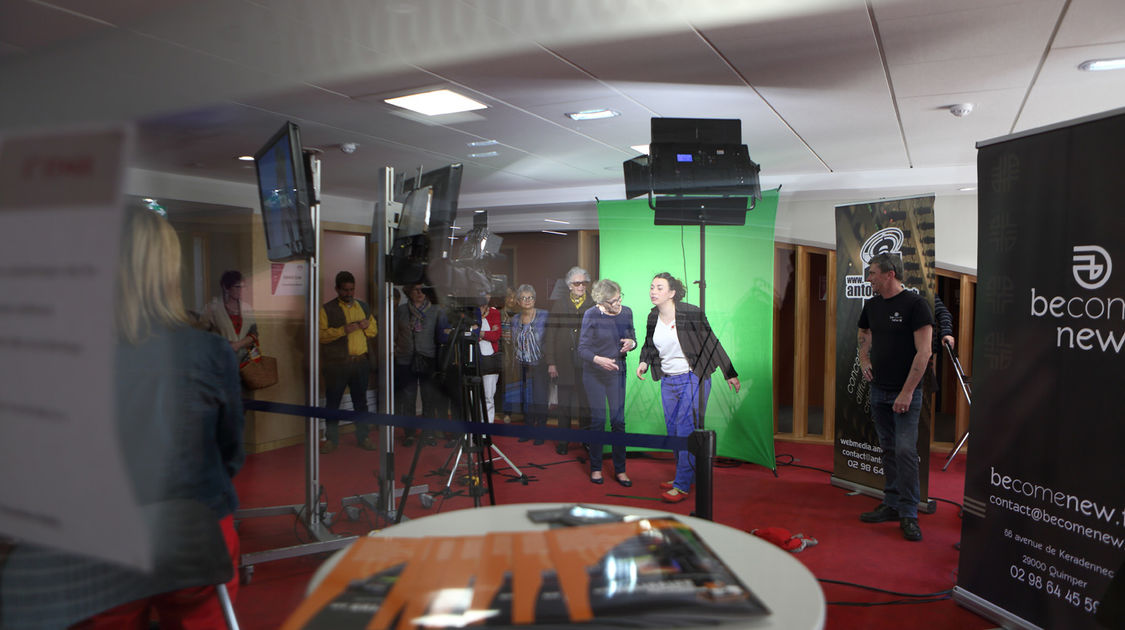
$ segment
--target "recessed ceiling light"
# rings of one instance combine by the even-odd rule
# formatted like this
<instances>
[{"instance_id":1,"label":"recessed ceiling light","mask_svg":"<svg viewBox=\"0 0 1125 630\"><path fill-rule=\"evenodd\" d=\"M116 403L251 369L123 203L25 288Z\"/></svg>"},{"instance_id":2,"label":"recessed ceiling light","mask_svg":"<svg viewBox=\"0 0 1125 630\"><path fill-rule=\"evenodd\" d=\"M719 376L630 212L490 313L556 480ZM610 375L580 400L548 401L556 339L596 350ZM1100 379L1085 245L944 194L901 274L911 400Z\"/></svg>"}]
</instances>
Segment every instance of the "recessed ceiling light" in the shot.
<instances>
[{"instance_id":1,"label":"recessed ceiling light","mask_svg":"<svg viewBox=\"0 0 1125 630\"><path fill-rule=\"evenodd\" d=\"M496 151L488 151L486 152L474 153L470 153L468 157L473 158L484 158L495 157L500 154Z\"/></svg>"},{"instance_id":2,"label":"recessed ceiling light","mask_svg":"<svg viewBox=\"0 0 1125 630\"><path fill-rule=\"evenodd\" d=\"M976 191L977 190L977 186L968 186L970 187L965 187L959 188L959 191L964 192Z\"/></svg>"},{"instance_id":3,"label":"recessed ceiling light","mask_svg":"<svg viewBox=\"0 0 1125 630\"><path fill-rule=\"evenodd\" d=\"M631 145L631 149L645 155L649 154L649 144L644 144L642 145Z\"/></svg>"},{"instance_id":4,"label":"recessed ceiling light","mask_svg":"<svg viewBox=\"0 0 1125 630\"><path fill-rule=\"evenodd\" d=\"M432 116L478 110L486 108L486 105L470 98L447 89L442 89L386 99L386 103L425 115Z\"/></svg>"},{"instance_id":5,"label":"recessed ceiling light","mask_svg":"<svg viewBox=\"0 0 1125 630\"><path fill-rule=\"evenodd\" d=\"M1089 60L1085 61L1078 66L1079 69L1085 71L1100 71L1125 69L1125 58L1110 58L1106 59Z\"/></svg>"},{"instance_id":6,"label":"recessed ceiling light","mask_svg":"<svg viewBox=\"0 0 1125 630\"><path fill-rule=\"evenodd\" d=\"M549 222L552 223L569 225L570 223L569 221L553 219L547 218L549 219L544 219L545 222Z\"/></svg>"},{"instance_id":7,"label":"recessed ceiling light","mask_svg":"<svg viewBox=\"0 0 1125 630\"><path fill-rule=\"evenodd\" d=\"M254 157L249 155L242 155L237 158L238 160L243 161L254 161Z\"/></svg>"},{"instance_id":8,"label":"recessed ceiling light","mask_svg":"<svg viewBox=\"0 0 1125 630\"><path fill-rule=\"evenodd\" d=\"M469 142L467 146L474 147L478 147L493 146L498 144L498 141L494 139L488 139L490 140L485 140Z\"/></svg>"},{"instance_id":9,"label":"recessed ceiling light","mask_svg":"<svg viewBox=\"0 0 1125 630\"><path fill-rule=\"evenodd\" d=\"M602 108L566 113L565 115L573 120L578 121L592 120L608 118L619 116L621 113L608 109Z\"/></svg>"},{"instance_id":10,"label":"recessed ceiling light","mask_svg":"<svg viewBox=\"0 0 1125 630\"><path fill-rule=\"evenodd\" d=\"M566 236L565 232L554 231L550 230L541 230L541 232L551 234L557 235Z\"/></svg>"}]
</instances>

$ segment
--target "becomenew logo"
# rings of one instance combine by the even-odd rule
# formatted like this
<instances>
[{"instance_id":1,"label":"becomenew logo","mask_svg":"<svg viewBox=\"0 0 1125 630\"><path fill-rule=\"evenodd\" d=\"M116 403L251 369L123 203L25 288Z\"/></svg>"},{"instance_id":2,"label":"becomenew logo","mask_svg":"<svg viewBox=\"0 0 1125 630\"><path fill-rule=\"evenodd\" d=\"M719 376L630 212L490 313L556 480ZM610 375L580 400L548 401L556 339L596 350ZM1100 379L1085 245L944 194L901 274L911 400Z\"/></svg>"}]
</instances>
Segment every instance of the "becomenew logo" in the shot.
<instances>
[{"instance_id":1,"label":"becomenew logo","mask_svg":"<svg viewBox=\"0 0 1125 630\"><path fill-rule=\"evenodd\" d=\"M1037 318L1054 319L1062 324L1055 327L1055 345L1059 348L1120 354L1125 345L1125 331L1117 330L1125 319L1125 298L1086 293L1074 296L1044 295L1032 287L1030 293L1030 316ZM1095 291L1105 286L1112 274L1112 258L1107 250L1097 245L1074 245L1071 263L1072 276L1079 286L1089 291ZM1080 325L1086 321L1099 324Z\"/></svg>"},{"instance_id":2,"label":"becomenew logo","mask_svg":"<svg viewBox=\"0 0 1125 630\"><path fill-rule=\"evenodd\" d=\"M1090 290L1095 290L1104 286L1109 279L1112 272L1112 260L1108 252L1102 247L1095 245L1078 245L1073 247L1073 265L1072 270L1075 281L1084 288Z\"/></svg>"}]
</instances>

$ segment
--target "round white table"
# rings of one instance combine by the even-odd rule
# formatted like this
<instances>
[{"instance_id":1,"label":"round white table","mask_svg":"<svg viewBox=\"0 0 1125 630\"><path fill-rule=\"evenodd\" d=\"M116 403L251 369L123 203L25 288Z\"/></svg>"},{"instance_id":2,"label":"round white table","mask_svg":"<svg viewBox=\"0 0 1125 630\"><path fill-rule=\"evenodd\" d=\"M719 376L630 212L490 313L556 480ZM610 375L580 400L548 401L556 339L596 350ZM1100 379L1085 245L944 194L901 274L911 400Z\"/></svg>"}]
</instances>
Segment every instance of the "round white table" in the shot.
<instances>
[{"instance_id":1,"label":"round white table","mask_svg":"<svg viewBox=\"0 0 1125 630\"><path fill-rule=\"evenodd\" d=\"M742 581L771 611L769 615L734 622L726 626L766 630L818 630L824 628L826 616L826 602L819 583L809 570L789 553L749 533L702 519L655 510L623 506L585 504L622 514L648 517L671 516L696 531ZM529 510L569 507L570 503L525 503L457 510L406 521L373 533L374 536L409 537L480 535L489 533L546 530L549 524L531 522L526 516ZM309 593L323 579L346 550L341 550L328 559L316 572L310 582Z\"/></svg>"}]
</instances>

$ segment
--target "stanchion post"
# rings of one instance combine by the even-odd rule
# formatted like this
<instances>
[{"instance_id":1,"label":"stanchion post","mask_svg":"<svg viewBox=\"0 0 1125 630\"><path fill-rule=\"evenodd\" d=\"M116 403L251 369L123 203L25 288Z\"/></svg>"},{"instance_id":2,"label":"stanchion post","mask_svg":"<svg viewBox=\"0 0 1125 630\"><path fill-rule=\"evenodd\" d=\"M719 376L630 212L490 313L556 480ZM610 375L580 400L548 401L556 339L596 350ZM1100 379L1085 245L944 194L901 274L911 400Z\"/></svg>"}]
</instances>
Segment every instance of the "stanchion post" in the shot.
<instances>
[{"instance_id":1,"label":"stanchion post","mask_svg":"<svg viewBox=\"0 0 1125 630\"><path fill-rule=\"evenodd\" d=\"M696 506L694 516L708 520L713 520L712 508L713 504L713 462L716 452L716 433L712 430L697 429L688 437L688 449L695 457L696 479Z\"/></svg>"}]
</instances>

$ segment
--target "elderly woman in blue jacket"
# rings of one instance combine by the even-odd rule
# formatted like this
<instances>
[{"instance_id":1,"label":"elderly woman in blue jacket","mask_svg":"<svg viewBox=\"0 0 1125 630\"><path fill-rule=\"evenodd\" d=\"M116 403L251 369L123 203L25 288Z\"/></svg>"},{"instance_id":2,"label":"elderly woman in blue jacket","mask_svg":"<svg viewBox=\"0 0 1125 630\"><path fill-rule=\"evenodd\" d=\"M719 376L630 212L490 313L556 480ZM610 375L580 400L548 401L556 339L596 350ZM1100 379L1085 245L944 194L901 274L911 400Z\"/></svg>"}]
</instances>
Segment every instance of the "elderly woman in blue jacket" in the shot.
<instances>
[{"instance_id":1,"label":"elderly woman in blue jacket","mask_svg":"<svg viewBox=\"0 0 1125 630\"><path fill-rule=\"evenodd\" d=\"M665 272L656 275L650 285L650 300L653 305L647 320L645 340L636 374L642 380L651 366L654 380L661 381L661 395L668 435L686 438L697 426L701 427L710 390L710 375L720 367L729 387L738 393L740 382L728 356L712 330L701 308L682 302L685 287L679 280ZM663 501L674 503L685 499L694 480L695 457L687 451L677 451L675 455L677 466L674 480L661 483Z\"/></svg>"},{"instance_id":2,"label":"elderly woman in blue jacket","mask_svg":"<svg viewBox=\"0 0 1125 630\"><path fill-rule=\"evenodd\" d=\"M625 355L637 347L632 311L621 303L622 296L619 284L606 278L594 283L591 293L595 306L584 312L579 337L578 354L582 362L584 384L590 407L590 430L600 432L605 431L607 403L609 408L609 420L612 432L623 433L625 429L624 410L625 386ZM626 449L624 445L613 445L612 452L615 480L624 487L633 485L626 473ZM592 441L590 445L590 481L601 485L604 481L602 470L603 445Z\"/></svg>"}]
</instances>

